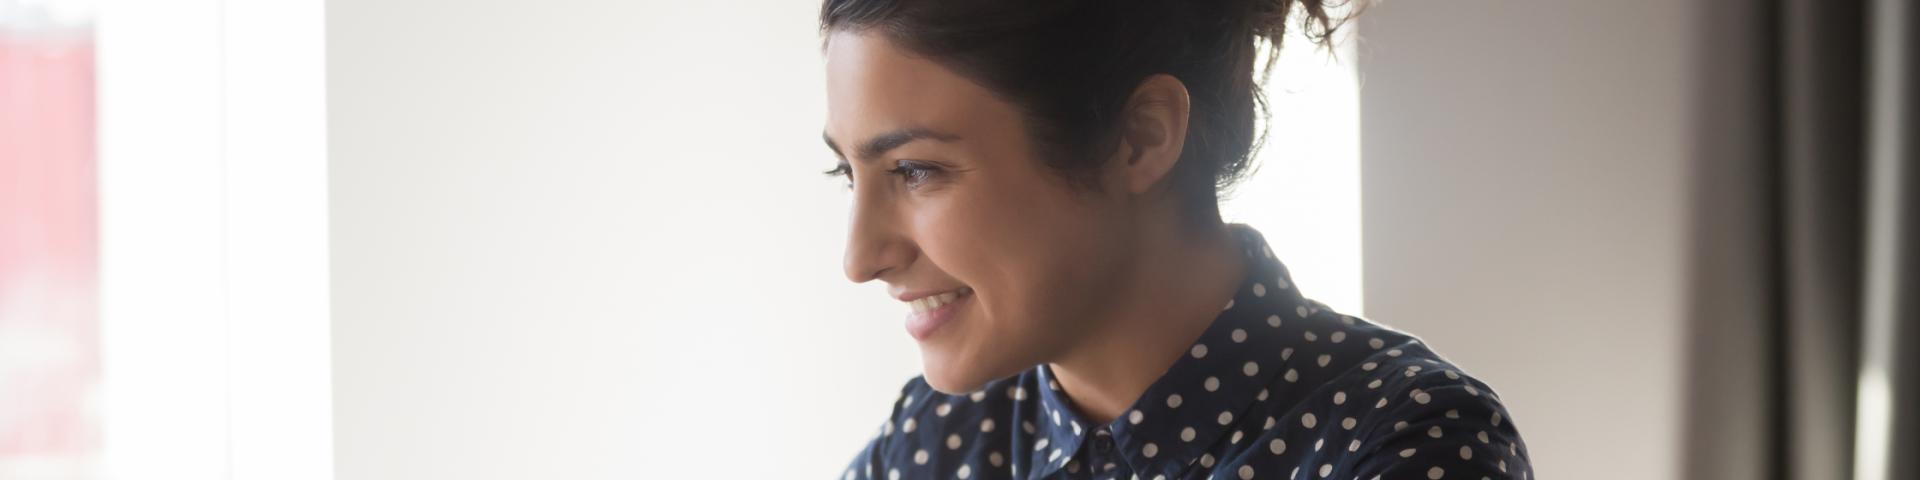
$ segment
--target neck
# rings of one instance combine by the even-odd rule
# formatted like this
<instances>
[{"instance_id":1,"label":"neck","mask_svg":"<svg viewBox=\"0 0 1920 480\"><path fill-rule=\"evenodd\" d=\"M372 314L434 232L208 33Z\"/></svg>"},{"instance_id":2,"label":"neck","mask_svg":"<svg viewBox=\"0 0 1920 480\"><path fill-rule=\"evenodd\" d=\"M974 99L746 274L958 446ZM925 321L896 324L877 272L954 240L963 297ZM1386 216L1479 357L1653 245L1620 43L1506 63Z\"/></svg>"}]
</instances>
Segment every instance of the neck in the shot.
<instances>
[{"instance_id":1,"label":"neck","mask_svg":"<svg viewBox=\"0 0 1920 480\"><path fill-rule=\"evenodd\" d=\"M1107 424L1120 415L1182 356L1194 339L1199 337L1220 313L1245 276L1245 268L1238 245L1226 225L1216 222L1204 229L1151 228L1133 256L1136 262L1101 318L1100 328L1049 365L1080 414L1096 424Z\"/></svg>"}]
</instances>

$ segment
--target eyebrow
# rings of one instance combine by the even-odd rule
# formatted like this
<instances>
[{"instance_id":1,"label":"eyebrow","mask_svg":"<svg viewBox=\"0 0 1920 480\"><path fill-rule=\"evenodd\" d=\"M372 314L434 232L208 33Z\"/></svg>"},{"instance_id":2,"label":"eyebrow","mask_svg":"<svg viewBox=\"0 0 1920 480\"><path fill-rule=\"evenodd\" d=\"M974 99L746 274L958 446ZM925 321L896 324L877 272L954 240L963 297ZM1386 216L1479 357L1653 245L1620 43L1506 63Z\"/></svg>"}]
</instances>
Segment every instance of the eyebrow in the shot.
<instances>
[{"instance_id":1,"label":"eyebrow","mask_svg":"<svg viewBox=\"0 0 1920 480\"><path fill-rule=\"evenodd\" d=\"M889 151L915 141L924 139L945 142L950 142L960 140L960 136L917 127L896 130L875 136L860 145L857 151L858 158L873 158L884 154ZM845 158L846 156L830 136L823 132L822 137L826 144L835 154Z\"/></svg>"}]
</instances>

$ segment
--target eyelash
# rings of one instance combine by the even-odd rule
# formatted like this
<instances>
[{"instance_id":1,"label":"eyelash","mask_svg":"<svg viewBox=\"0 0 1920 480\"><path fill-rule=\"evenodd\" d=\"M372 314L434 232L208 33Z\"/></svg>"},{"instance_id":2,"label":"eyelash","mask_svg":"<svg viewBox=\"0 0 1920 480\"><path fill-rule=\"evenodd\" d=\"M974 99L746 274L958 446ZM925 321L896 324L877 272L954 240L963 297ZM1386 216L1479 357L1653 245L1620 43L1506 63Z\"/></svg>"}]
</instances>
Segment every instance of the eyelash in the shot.
<instances>
[{"instance_id":1,"label":"eyelash","mask_svg":"<svg viewBox=\"0 0 1920 480\"><path fill-rule=\"evenodd\" d=\"M900 177L905 180L909 188L919 187L941 171L938 167L915 161L903 160L897 162L894 168L887 170L887 173ZM847 188L852 189L852 171L848 163L839 163L832 169L822 172L828 177L843 177L847 179Z\"/></svg>"},{"instance_id":2,"label":"eyelash","mask_svg":"<svg viewBox=\"0 0 1920 480\"><path fill-rule=\"evenodd\" d=\"M829 177L845 177L848 189L852 189L852 172L848 163L838 163L835 167L822 173Z\"/></svg>"}]
</instances>

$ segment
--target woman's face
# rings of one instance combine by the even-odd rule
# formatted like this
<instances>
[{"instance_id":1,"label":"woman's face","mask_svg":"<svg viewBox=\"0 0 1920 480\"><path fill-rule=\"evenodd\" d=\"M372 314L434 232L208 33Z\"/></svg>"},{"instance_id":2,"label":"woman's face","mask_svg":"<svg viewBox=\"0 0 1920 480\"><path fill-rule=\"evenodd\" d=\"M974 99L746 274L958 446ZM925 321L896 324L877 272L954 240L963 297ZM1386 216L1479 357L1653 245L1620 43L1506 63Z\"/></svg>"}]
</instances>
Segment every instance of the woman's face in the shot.
<instances>
[{"instance_id":1,"label":"woman's face","mask_svg":"<svg viewBox=\"0 0 1920 480\"><path fill-rule=\"evenodd\" d=\"M846 276L855 282L884 281L889 294L909 309L905 329L919 342L927 381L938 390L959 394L1051 359L1097 323L1103 304L1125 265L1125 197L1103 193L1121 191L1117 174L1099 172L1097 189L1072 185L1043 164L1017 110L973 82L933 62L897 48L881 34L833 33L827 47L828 97L827 140L849 170L852 193L851 225L844 262Z\"/></svg>"}]
</instances>

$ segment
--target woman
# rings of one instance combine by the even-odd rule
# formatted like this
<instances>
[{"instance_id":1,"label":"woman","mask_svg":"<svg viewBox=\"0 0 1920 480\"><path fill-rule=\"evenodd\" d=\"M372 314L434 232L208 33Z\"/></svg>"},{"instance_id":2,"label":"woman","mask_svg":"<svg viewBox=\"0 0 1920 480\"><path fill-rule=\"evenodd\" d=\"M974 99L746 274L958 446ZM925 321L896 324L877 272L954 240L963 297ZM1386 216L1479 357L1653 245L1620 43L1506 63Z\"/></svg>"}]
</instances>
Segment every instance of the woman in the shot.
<instances>
[{"instance_id":1,"label":"woman","mask_svg":"<svg viewBox=\"0 0 1920 480\"><path fill-rule=\"evenodd\" d=\"M829 114L824 137L841 162L828 173L846 177L854 199L844 272L855 282L884 281L893 297L911 305L905 328L921 347L925 374L908 382L889 419L844 474L848 478L1529 478L1529 461L1519 434L1491 389L1452 366L1412 336L1338 313L1303 297L1256 231L1220 220L1216 193L1245 173L1256 132L1255 43L1280 39L1290 15L1323 41L1338 23L1316 0L826 0L821 15L826 41Z\"/></svg>"}]
</instances>

